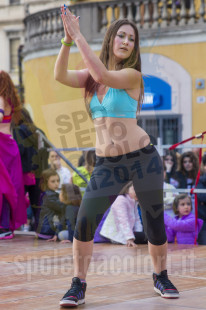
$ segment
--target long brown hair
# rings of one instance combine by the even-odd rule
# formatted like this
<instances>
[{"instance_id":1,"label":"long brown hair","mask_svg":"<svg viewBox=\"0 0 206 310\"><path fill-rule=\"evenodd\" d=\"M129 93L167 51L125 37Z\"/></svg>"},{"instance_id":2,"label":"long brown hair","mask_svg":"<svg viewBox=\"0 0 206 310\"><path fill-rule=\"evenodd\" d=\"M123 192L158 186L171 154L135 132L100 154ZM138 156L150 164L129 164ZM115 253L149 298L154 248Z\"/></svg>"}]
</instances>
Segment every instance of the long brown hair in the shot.
<instances>
[{"instance_id":1,"label":"long brown hair","mask_svg":"<svg viewBox=\"0 0 206 310\"><path fill-rule=\"evenodd\" d=\"M63 199L63 203L67 204L68 205L80 206L82 198L82 196L79 187L77 185L68 183L69 184L62 184L61 192L62 192Z\"/></svg>"},{"instance_id":2,"label":"long brown hair","mask_svg":"<svg viewBox=\"0 0 206 310\"><path fill-rule=\"evenodd\" d=\"M180 158L180 164L179 171L181 171L183 175L187 176L188 177L193 179L194 180L196 179L199 167L199 164L197 156L192 152L190 151L183 153ZM186 157L190 158L191 161L193 165L193 167L192 171L189 172L185 171L184 167L183 162Z\"/></svg>"},{"instance_id":3,"label":"long brown hair","mask_svg":"<svg viewBox=\"0 0 206 310\"><path fill-rule=\"evenodd\" d=\"M10 105L13 110L13 112L12 119L16 122L18 121L21 108L22 108L22 105L19 98L18 94L13 82L10 77L8 73L2 70L0 70L0 96L2 96L8 105Z\"/></svg>"},{"instance_id":4,"label":"long brown hair","mask_svg":"<svg viewBox=\"0 0 206 310\"><path fill-rule=\"evenodd\" d=\"M121 19L113 22L108 29L105 35L100 55L100 59L105 66L109 70L120 70L124 68L133 68L140 72L141 72L141 61L139 43L139 35L138 30L135 24L127 19ZM119 63L114 68L112 63L113 59L112 57L113 53L113 43L117 33L118 29L124 25L129 25L133 28L135 33L135 37L134 48L131 54L128 58L123 60ZM89 98L93 96L93 95L99 88L100 84L95 81L90 74L86 82L85 93L85 101L87 110L90 112L89 103ZM138 104L138 111L140 111L143 102L144 94L144 87L143 80L141 77L140 94Z\"/></svg>"},{"instance_id":5,"label":"long brown hair","mask_svg":"<svg viewBox=\"0 0 206 310\"><path fill-rule=\"evenodd\" d=\"M87 152L86 150L85 157L85 166L87 170L90 173L88 174L92 174L96 161L96 157L95 152L94 150L88 150Z\"/></svg>"}]
</instances>

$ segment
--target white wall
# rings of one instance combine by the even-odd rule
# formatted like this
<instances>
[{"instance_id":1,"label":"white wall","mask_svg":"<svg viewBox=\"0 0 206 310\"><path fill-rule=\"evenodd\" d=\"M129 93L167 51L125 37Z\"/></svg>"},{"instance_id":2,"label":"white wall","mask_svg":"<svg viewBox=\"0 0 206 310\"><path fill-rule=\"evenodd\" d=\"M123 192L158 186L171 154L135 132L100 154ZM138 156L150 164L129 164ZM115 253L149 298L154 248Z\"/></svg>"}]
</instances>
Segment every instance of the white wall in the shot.
<instances>
[{"instance_id":1,"label":"white wall","mask_svg":"<svg viewBox=\"0 0 206 310\"><path fill-rule=\"evenodd\" d=\"M21 0L19 5L9 5L9 0L0 0L0 68L10 73L13 80L15 84L18 84L18 72L10 72L10 65L9 38L13 37L19 37L22 45L24 42L24 25L23 20L25 17L25 9L27 4L29 7L30 14L43 10L60 6L63 2L60 0ZM64 2L69 4L69 1Z\"/></svg>"},{"instance_id":2,"label":"white wall","mask_svg":"<svg viewBox=\"0 0 206 310\"><path fill-rule=\"evenodd\" d=\"M143 54L142 52L141 56L142 64L142 70L143 74L155 76L163 80L168 83L171 87L172 91L172 107L171 111L141 111L141 115L155 115L156 113L161 114L173 114L173 113L182 115L182 139L186 139L187 137L192 135L192 81L190 76L188 72L178 63L167 57L157 54L147 53Z\"/></svg>"}]
</instances>

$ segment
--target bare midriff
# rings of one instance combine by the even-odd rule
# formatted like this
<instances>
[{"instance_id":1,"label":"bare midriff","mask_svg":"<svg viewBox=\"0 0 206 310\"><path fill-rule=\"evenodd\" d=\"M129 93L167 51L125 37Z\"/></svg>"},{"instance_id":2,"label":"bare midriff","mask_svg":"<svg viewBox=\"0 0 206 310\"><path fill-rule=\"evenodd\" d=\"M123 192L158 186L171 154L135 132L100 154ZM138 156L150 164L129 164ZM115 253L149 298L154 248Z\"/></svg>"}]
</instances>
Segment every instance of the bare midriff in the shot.
<instances>
[{"instance_id":1,"label":"bare midriff","mask_svg":"<svg viewBox=\"0 0 206 310\"><path fill-rule=\"evenodd\" d=\"M94 126L96 130L96 152L97 156L106 157L111 157L129 153L136 150L146 147L150 143L150 139L147 133L141 128L137 124L137 119L125 118L102 117L94 119Z\"/></svg>"}]
</instances>

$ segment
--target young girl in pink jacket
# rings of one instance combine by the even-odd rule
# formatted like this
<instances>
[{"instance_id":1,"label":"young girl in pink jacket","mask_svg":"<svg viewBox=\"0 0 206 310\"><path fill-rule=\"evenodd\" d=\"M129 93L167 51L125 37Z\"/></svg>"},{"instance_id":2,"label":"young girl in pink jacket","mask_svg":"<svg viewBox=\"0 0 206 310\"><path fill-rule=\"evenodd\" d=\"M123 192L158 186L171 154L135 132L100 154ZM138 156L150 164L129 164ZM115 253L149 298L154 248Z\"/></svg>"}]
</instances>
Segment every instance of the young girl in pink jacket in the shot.
<instances>
[{"instance_id":1,"label":"young girl in pink jacket","mask_svg":"<svg viewBox=\"0 0 206 310\"><path fill-rule=\"evenodd\" d=\"M168 240L171 243L175 241L175 237L178 244L194 244L195 238L195 229L196 231L195 222L195 218L194 214L191 213L192 207L191 197L185 194L182 194L175 197L173 204L173 210L177 217L173 218L166 213L164 213L164 216L166 232ZM197 236L204 222L200 219L198 219L197 226Z\"/></svg>"},{"instance_id":2,"label":"young girl in pink jacket","mask_svg":"<svg viewBox=\"0 0 206 310\"><path fill-rule=\"evenodd\" d=\"M136 247L136 244L143 243L147 243L147 239L144 232L137 206L137 199L132 182L129 182L122 190L112 205L108 214L104 222L101 230L100 235L107 238L114 243L124 244L130 247Z\"/></svg>"}]
</instances>

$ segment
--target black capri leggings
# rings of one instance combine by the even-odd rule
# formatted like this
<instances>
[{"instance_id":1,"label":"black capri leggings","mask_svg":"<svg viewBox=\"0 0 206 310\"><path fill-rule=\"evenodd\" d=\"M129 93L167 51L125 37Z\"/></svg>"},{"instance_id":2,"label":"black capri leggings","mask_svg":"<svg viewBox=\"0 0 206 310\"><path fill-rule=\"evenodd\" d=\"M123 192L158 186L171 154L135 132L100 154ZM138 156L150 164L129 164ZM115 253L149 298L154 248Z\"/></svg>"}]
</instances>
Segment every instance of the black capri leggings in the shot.
<instances>
[{"instance_id":1,"label":"black capri leggings","mask_svg":"<svg viewBox=\"0 0 206 310\"><path fill-rule=\"evenodd\" d=\"M110 206L121 190L129 181L133 181L134 188L141 208L144 230L150 243L157 245L161 245L165 243L167 239L165 231L164 221L163 192L163 172L162 161L156 149L152 144L146 147L123 155L112 157L101 157L97 156L96 164L85 192L78 214L74 235L75 239L86 242L93 240L95 231L105 212Z\"/></svg>"}]
</instances>

